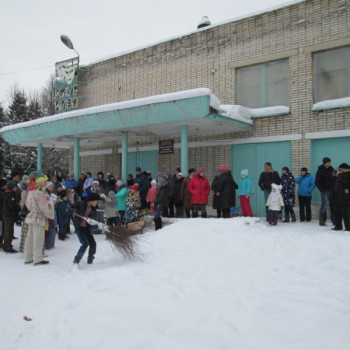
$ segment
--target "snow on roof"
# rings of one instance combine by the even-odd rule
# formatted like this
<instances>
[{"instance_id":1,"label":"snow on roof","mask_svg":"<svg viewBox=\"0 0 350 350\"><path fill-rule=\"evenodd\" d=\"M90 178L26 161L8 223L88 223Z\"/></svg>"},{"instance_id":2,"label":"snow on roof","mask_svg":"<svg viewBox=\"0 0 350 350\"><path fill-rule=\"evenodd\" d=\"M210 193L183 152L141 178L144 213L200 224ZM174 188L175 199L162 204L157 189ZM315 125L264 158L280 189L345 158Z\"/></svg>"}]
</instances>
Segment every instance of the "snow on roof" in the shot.
<instances>
[{"instance_id":1,"label":"snow on roof","mask_svg":"<svg viewBox=\"0 0 350 350\"><path fill-rule=\"evenodd\" d=\"M350 107L350 97L348 97L344 98L331 100L327 100L319 102L313 105L312 110L313 111L318 111L331 109L340 108Z\"/></svg>"},{"instance_id":2,"label":"snow on roof","mask_svg":"<svg viewBox=\"0 0 350 350\"><path fill-rule=\"evenodd\" d=\"M119 102L92 107L84 109L80 109L72 111L45 117L21 123L11 125L1 128L0 132L26 127L54 121L57 120L72 118L77 116L86 115L105 112L123 109L158 103L174 101L196 97L203 96L210 96L210 106L216 110L220 110L220 100L214 95L210 89L206 88L197 88L199 89L186 90L178 92L159 95L152 96L138 99Z\"/></svg>"},{"instance_id":3,"label":"snow on roof","mask_svg":"<svg viewBox=\"0 0 350 350\"><path fill-rule=\"evenodd\" d=\"M289 114L290 112L290 108L286 106L277 106L261 108L254 109L245 107L238 105L221 105L220 108L225 111L221 115L237 120L240 120L246 122L252 118L256 118L267 117L282 115Z\"/></svg>"},{"instance_id":4,"label":"snow on roof","mask_svg":"<svg viewBox=\"0 0 350 350\"><path fill-rule=\"evenodd\" d=\"M234 22L256 16L260 15L264 13L275 11L282 8L301 3L305 2L307 0L294 0L282 3L278 5L258 11L226 20L213 25L209 25L205 27L188 32L183 34L158 41L145 45L132 49L113 54L109 55L103 57L89 62L81 66L88 67L112 59L119 57L138 51L164 43L170 41L183 38L182 37L188 36L195 33L199 31L203 31L209 29L229 23Z\"/></svg>"}]
</instances>

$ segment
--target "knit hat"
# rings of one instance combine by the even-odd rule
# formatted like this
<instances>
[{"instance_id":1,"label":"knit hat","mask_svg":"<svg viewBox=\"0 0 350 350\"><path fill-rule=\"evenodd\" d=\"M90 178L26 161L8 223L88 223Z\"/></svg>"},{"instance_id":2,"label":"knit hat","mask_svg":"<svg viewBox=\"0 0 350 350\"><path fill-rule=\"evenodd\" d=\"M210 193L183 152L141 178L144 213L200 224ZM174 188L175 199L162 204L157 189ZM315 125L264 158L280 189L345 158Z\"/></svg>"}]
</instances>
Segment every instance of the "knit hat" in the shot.
<instances>
[{"instance_id":1,"label":"knit hat","mask_svg":"<svg viewBox=\"0 0 350 350\"><path fill-rule=\"evenodd\" d=\"M248 169L244 169L241 171L241 175L249 176L248 175Z\"/></svg>"},{"instance_id":2,"label":"knit hat","mask_svg":"<svg viewBox=\"0 0 350 350\"><path fill-rule=\"evenodd\" d=\"M282 189L282 185L278 185L274 183L271 185L271 187L277 189L275 190L280 191Z\"/></svg>"},{"instance_id":3,"label":"knit hat","mask_svg":"<svg viewBox=\"0 0 350 350\"><path fill-rule=\"evenodd\" d=\"M118 187L122 186L124 184L122 180L118 180L116 184Z\"/></svg>"},{"instance_id":4,"label":"knit hat","mask_svg":"<svg viewBox=\"0 0 350 350\"><path fill-rule=\"evenodd\" d=\"M180 172L176 174L176 176L180 176L183 177L183 174Z\"/></svg>"},{"instance_id":5,"label":"knit hat","mask_svg":"<svg viewBox=\"0 0 350 350\"><path fill-rule=\"evenodd\" d=\"M157 182L154 178L151 182L151 184L157 184Z\"/></svg>"},{"instance_id":6,"label":"knit hat","mask_svg":"<svg viewBox=\"0 0 350 350\"><path fill-rule=\"evenodd\" d=\"M160 186L165 186L167 182L166 178L162 176L162 178L161 176L158 180L159 185L160 183Z\"/></svg>"},{"instance_id":7,"label":"knit hat","mask_svg":"<svg viewBox=\"0 0 350 350\"><path fill-rule=\"evenodd\" d=\"M219 171L228 170L229 169L227 165L224 164L220 165L219 170Z\"/></svg>"},{"instance_id":8,"label":"knit hat","mask_svg":"<svg viewBox=\"0 0 350 350\"><path fill-rule=\"evenodd\" d=\"M19 184L18 182L18 187L23 190L26 190L28 186L28 183L27 182L22 180Z\"/></svg>"},{"instance_id":9,"label":"knit hat","mask_svg":"<svg viewBox=\"0 0 350 350\"><path fill-rule=\"evenodd\" d=\"M331 160L329 157L324 157L323 160L323 164L325 164L332 161Z\"/></svg>"},{"instance_id":10,"label":"knit hat","mask_svg":"<svg viewBox=\"0 0 350 350\"><path fill-rule=\"evenodd\" d=\"M109 196L113 195L114 197L115 193L115 192L111 190L111 191L108 192L108 196Z\"/></svg>"},{"instance_id":11,"label":"knit hat","mask_svg":"<svg viewBox=\"0 0 350 350\"><path fill-rule=\"evenodd\" d=\"M349 169L349 165L347 163L343 163L339 165L338 169Z\"/></svg>"},{"instance_id":12,"label":"knit hat","mask_svg":"<svg viewBox=\"0 0 350 350\"><path fill-rule=\"evenodd\" d=\"M136 167L135 171L142 171L141 168L142 167Z\"/></svg>"},{"instance_id":13,"label":"knit hat","mask_svg":"<svg viewBox=\"0 0 350 350\"><path fill-rule=\"evenodd\" d=\"M8 181L6 184L6 188L9 190L11 190L16 187L17 187L17 186L16 182L12 181Z\"/></svg>"},{"instance_id":14,"label":"knit hat","mask_svg":"<svg viewBox=\"0 0 350 350\"><path fill-rule=\"evenodd\" d=\"M32 171L29 175L30 181L35 180L35 183L38 185L48 180L48 177L44 174L39 171Z\"/></svg>"},{"instance_id":15,"label":"knit hat","mask_svg":"<svg viewBox=\"0 0 350 350\"><path fill-rule=\"evenodd\" d=\"M302 167L304 168L301 168L301 172L308 172L308 169L306 167Z\"/></svg>"},{"instance_id":16,"label":"knit hat","mask_svg":"<svg viewBox=\"0 0 350 350\"><path fill-rule=\"evenodd\" d=\"M204 172L204 168L200 168L199 170L198 168L197 174L205 173Z\"/></svg>"},{"instance_id":17,"label":"knit hat","mask_svg":"<svg viewBox=\"0 0 350 350\"><path fill-rule=\"evenodd\" d=\"M92 182L92 186L94 184L98 184L99 186L99 181L95 180Z\"/></svg>"},{"instance_id":18,"label":"knit hat","mask_svg":"<svg viewBox=\"0 0 350 350\"><path fill-rule=\"evenodd\" d=\"M50 186L54 184L51 182L47 182L45 188L46 189Z\"/></svg>"},{"instance_id":19,"label":"knit hat","mask_svg":"<svg viewBox=\"0 0 350 350\"><path fill-rule=\"evenodd\" d=\"M138 189L138 185L136 184L135 183L132 187L131 185L131 189L135 191L139 190Z\"/></svg>"},{"instance_id":20,"label":"knit hat","mask_svg":"<svg viewBox=\"0 0 350 350\"><path fill-rule=\"evenodd\" d=\"M100 200L101 199L99 194L93 192L89 194L87 199L88 203L89 201L93 201Z\"/></svg>"}]
</instances>

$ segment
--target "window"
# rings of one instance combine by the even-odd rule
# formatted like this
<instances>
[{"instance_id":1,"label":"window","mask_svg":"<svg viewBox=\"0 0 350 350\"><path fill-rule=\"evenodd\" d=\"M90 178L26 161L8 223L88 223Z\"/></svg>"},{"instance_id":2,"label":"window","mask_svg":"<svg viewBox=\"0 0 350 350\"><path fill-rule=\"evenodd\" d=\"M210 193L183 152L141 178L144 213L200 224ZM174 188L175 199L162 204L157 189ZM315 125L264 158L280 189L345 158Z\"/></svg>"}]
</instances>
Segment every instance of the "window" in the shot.
<instances>
[{"instance_id":1,"label":"window","mask_svg":"<svg viewBox=\"0 0 350 350\"><path fill-rule=\"evenodd\" d=\"M350 96L350 47L345 47L343 48L316 53L314 55L314 100L315 103L323 101L342 98Z\"/></svg>"},{"instance_id":2,"label":"window","mask_svg":"<svg viewBox=\"0 0 350 350\"><path fill-rule=\"evenodd\" d=\"M237 104L247 107L254 108L259 108L275 106L289 106L289 60L283 60L264 64L237 69Z\"/></svg>"}]
</instances>

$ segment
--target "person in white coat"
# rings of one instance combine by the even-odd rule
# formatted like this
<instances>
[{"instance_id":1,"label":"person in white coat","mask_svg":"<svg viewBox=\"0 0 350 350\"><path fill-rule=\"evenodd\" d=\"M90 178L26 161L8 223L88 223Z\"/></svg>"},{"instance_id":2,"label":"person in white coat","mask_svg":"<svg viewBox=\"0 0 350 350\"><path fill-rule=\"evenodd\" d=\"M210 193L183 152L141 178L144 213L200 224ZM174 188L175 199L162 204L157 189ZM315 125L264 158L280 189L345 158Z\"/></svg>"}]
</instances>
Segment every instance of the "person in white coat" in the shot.
<instances>
[{"instance_id":1,"label":"person in white coat","mask_svg":"<svg viewBox=\"0 0 350 350\"><path fill-rule=\"evenodd\" d=\"M283 211L284 205L283 196L282 198L281 192L282 186L273 183L271 187L272 187L272 190L268 198L266 203L267 215L267 222L271 225L277 225L278 220L280 211Z\"/></svg>"},{"instance_id":2,"label":"person in white coat","mask_svg":"<svg viewBox=\"0 0 350 350\"><path fill-rule=\"evenodd\" d=\"M25 220L28 225L28 231L25 243L25 264L35 263L33 265L45 265L49 263L49 261L43 259L43 248L45 237L45 229L48 225L48 219L54 219L54 206L56 201L49 201L44 193L44 189L48 180L47 176L38 171L34 171L29 174L30 180L28 187L28 192L26 200L26 205L29 211L29 212Z\"/></svg>"}]
</instances>

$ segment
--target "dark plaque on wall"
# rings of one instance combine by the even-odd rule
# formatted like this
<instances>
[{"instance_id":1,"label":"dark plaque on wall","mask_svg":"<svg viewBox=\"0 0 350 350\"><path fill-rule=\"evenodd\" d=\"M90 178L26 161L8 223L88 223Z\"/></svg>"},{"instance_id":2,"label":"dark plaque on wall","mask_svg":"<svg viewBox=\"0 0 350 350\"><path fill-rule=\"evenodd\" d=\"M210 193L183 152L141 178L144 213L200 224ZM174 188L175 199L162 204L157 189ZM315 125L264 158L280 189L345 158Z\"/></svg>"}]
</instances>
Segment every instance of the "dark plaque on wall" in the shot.
<instances>
[{"instance_id":1,"label":"dark plaque on wall","mask_svg":"<svg viewBox=\"0 0 350 350\"><path fill-rule=\"evenodd\" d=\"M159 154L170 154L174 153L174 140L172 139L168 140L163 140L159 141Z\"/></svg>"}]
</instances>

